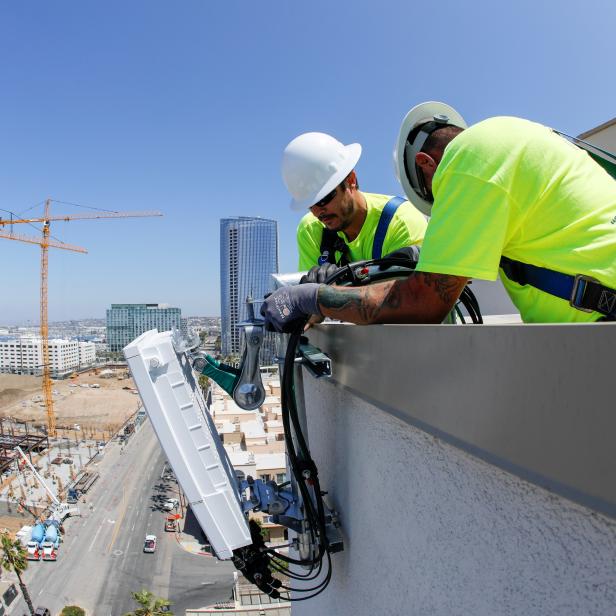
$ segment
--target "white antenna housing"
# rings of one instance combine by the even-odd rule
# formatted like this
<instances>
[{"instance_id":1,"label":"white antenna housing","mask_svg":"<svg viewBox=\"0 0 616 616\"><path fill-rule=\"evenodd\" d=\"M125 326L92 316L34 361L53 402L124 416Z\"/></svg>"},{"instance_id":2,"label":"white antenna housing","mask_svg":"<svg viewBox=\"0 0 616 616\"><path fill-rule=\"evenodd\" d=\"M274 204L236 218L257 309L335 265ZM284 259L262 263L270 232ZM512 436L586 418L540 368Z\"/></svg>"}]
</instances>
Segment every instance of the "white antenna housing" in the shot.
<instances>
[{"instance_id":1,"label":"white antenna housing","mask_svg":"<svg viewBox=\"0 0 616 616\"><path fill-rule=\"evenodd\" d=\"M146 410L162 447L198 521L219 559L231 559L234 550L252 543L248 525L241 508L239 491L233 468L229 462L188 359L184 353L175 353L171 332L160 333L156 330L149 330L125 347L124 354Z\"/></svg>"}]
</instances>

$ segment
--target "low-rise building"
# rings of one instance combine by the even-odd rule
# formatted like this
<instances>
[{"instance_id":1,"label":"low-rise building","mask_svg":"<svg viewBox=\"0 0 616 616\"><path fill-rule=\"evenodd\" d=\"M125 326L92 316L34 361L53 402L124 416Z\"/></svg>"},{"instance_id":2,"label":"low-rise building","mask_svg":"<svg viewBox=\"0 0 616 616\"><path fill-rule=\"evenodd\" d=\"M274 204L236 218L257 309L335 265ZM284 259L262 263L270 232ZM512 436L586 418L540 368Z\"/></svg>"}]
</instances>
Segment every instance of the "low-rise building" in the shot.
<instances>
[{"instance_id":1,"label":"low-rise building","mask_svg":"<svg viewBox=\"0 0 616 616\"><path fill-rule=\"evenodd\" d=\"M42 343L40 338L16 338L0 342L0 372L27 375L38 375L42 374L43 360ZM95 364L95 348L94 343L73 341L58 339L48 340L48 353L50 365L51 376L55 378L63 378L76 369Z\"/></svg>"}]
</instances>

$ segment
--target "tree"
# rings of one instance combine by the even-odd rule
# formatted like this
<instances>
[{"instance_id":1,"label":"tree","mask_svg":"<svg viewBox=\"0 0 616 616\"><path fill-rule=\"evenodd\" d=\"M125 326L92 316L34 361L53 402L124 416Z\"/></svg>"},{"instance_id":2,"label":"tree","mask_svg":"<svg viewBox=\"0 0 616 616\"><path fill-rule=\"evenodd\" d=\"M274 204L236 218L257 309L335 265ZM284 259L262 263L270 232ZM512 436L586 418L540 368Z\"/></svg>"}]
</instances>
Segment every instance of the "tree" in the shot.
<instances>
[{"instance_id":1,"label":"tree","mask_svg":"<svg viewBox=\"0 0 616 616\"><path fill-rule=\"evenodd\" d=\"M22 579L21 574L28 568L28 562L26 556L26 551L19 540L13 540L8 533L3 533L1 537L1 545L2 551L1 560L2 568L8 571L13 571L17 576L22 593L31 615L34 616L34 608L26 586Z\"/></svg>"},{"instance_id":2,"label":"tree","mask_svg":"<svg viewBox=\"0 0 616 616\"><path fill-rule=\"evenodd\" d=\"M205 393L209 385L210 380L208 376L201 374L199 377L198 381L199 385L203 391Z\"/></svg>"},{"instance_id":3,"label":"tree","mask_svg":"<svg viewBox=\"0 0 616 616\"><path fill-rule=\"evenodd\" d=\"M125 616L173 616L173 612L169 611L169 606L172 604L168 600L154 596L152 592L143 589L139 592L132 592L131 594L134 600L139 606L135 611L125 614Z\"/></svg>"},{"instance_id":4,"label":"tree","mask_svg":"<svg viewBox=\"0 0 616 616\"><path fill-rule=\"evenodd\" d=\"M86 613L84 609L80 607L71 605L72 606L65 606L61 612L60 616L86 616Z\"/></svg>"}]
</instances>

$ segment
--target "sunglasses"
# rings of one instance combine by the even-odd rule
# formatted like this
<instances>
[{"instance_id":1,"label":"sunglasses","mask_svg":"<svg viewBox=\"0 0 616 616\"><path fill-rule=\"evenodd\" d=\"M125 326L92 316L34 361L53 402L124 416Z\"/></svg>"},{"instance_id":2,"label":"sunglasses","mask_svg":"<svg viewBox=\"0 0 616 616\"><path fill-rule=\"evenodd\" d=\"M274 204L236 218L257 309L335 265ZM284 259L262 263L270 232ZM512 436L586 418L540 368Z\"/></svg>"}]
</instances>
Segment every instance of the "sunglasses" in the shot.
<instances>
[{"instance_id":1,"label":"sunglasses","mask_svg":"<svg viewBox=\"0 0 616 616\"><path fill-rule=\"evenodd\" d=\"M317 207L323 207L330 203L334 198L336 195L338 189L337 185L331 192L326 195L319 201L313 205L308 209L311 209Z\"/></svg>"}]
</instances>

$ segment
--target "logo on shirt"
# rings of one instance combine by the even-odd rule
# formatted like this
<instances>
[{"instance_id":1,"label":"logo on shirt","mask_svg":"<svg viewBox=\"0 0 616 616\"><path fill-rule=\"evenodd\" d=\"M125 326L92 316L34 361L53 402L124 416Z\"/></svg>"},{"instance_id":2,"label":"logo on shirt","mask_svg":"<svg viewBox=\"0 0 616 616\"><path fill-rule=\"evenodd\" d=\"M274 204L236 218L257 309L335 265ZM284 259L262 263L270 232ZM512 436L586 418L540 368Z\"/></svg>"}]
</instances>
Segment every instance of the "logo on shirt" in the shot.
<instances>
[{"instance_id":1,"label":"logo on shirt","mask_svg":"<svg viewBox=\"0 0 616 616\"><path fill-rule=\"evenodd\" d=\"M615 216L611 219L610 224L614 225L615 223L616 225L616 216Z\"/></svg>"}]
</instances>

